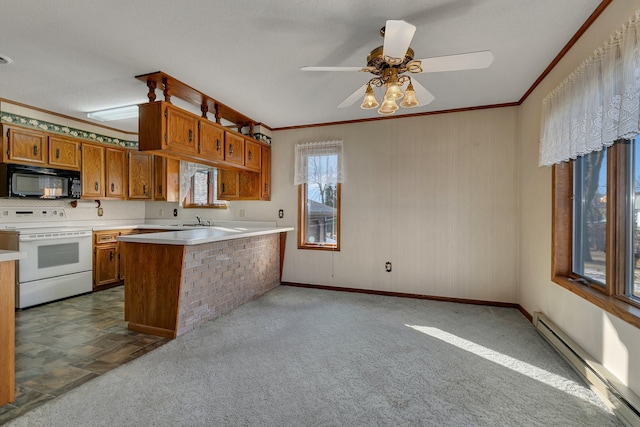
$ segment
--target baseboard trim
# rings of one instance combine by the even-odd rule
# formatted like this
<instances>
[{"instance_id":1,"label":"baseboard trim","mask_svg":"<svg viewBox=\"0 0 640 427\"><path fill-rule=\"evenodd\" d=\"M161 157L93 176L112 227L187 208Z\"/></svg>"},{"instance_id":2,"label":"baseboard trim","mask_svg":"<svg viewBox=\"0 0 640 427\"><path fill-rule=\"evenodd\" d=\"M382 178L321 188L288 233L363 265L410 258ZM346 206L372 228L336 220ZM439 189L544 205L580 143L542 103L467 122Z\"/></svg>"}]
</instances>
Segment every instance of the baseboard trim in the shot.
<instances>
[{"instance_id":1,"label":"baseboard trim","mask_svg":"<svg viewBox=\"0 0 640 427\"><path fill-rule=\"evenodd\" d=\"M282 282L281 285L297 287L320 289L334 291L357 293L370 294L406 298L431 300L447 302L459 303L477 305L493 306L519 309L531 321L532 317L524 312L519 304L502 302L480 300L466 299L426 295L375 290L319 285L308 284L289 282Z\"/></svg>"}]
</instances>

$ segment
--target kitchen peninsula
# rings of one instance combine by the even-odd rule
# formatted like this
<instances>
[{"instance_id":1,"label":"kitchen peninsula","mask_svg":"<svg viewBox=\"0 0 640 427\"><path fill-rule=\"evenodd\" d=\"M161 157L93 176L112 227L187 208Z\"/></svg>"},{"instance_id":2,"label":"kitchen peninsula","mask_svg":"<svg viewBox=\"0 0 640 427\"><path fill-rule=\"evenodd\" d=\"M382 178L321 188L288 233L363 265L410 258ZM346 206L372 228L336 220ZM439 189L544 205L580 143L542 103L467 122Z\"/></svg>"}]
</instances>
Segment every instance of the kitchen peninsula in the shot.
<instances>
[{"instance_id":1,"label":"kitchen peninsula","mask_svg":"<svg viewBox=\"0 0 640 427\"><path fill-rule=\"evenodd\" d=\"M14 312L15 308L15 261L19 259L26 259L26 253L6 250L0 250L0 346L3 350L0 353L0 406L4 405L15 400L15 316Z\"/></svg>"},{"instance_id":2,"label":"kitchen peninsula","mask_svg":"<svg viewBox=\"0 0 640 427\"><path fill-rule=\"evenodd\" d=\"M262 228L220 227L213 226L194 229L117 237L123 246L126 274L125 287L125 317L129 329L170 338L174 338L280 285L286 236L291 227L266 227Z\"/></svg>"}]
</instances>

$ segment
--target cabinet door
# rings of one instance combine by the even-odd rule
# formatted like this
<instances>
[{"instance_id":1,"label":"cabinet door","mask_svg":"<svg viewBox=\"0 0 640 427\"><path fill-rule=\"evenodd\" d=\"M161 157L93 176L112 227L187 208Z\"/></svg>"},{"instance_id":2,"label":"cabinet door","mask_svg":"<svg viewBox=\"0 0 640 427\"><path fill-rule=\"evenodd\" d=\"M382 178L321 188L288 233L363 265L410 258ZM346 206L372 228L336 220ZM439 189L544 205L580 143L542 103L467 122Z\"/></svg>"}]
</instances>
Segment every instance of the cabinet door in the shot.
<instances>
[{"instance_id":1,"label":"cabinet door","mask_svg":"<svg viewBox=\"0 0 640 427\"><path fill-rule=\"evenodd\" d=\"M166 145L171 151L194 155L198 153L197 144L197 127L198 119L191 114L185 111L184 112L174 107L165 106L166 126L166 131L165 135Z\"/></svg>"},{"instance_id":2,"label":"cabinet door","mask_svg":"<svg viewBox=\"0 0 640 427\"><path fill-rule=\"evenodd\" d=\"M104 197L104 158L105 152L104 147L88 144L82 144L82 169L81 173L82 189L82 197L89 198L95 198Z\"/></svg>"},{"instance_id":3,"label":"cabinet door","mask_svg":"<svg viewBox=\"0 0 640 427\"><path fill-rule=\"evenodd\" d=\"M153 156L153 173L154 177L153 192L153 199L159 201L179 202L180 180L180 161L175 159L158 156Z\"/></svg>"},{"instance_id":4,"label":"cabinet door","mask_svg":"<svg viewBox=\"0 0 640 427\"><path fill-rule=\"evenodd\" d=\"M229 199L234 199L239 197L239 172L219 169L218 172L218 199L222 200Z\"/></svg>"},{"instance_id":5,"label":"cabinet door","mask_svg":"<svg viewBox=\"0 0 640 427\"><path fill-rule=\"evenodd\" d=\"M131 151L128 153L129 157L129 171L128 194L129 199L151 199L152 190L151 186L152 178L152 156L146 153L137 151Z\"/></svg>"},{"instance_id":6,"label":"cabinet door","mask_svg":"<svg viewBox=\"0 0 640 427\"><path fill-rule=\"evenodd\" d=\"M243 166L244 166L244 138L240 135L225 131L225 161Z\"/></svg>"},{"instance_id":7,"label":"cabinet door","mask_svg":"<svg viewBox=\"0 0 640 427\"><path fill-rule=\"evenodd\" d=\"M98 287L118 282L119 280L119 266L117 250L117 243L96 246L94 250L94 289Z\"/></svg>"},{"instance_id":8,"label":"cabinet door","mask_svg":"<svg viewBox=\"0 0 640 427\"><path fill-rule=\"evenodd\" d=\"M259 172L261 167L261 145L248 139L245 139L245 166L250 169L254 171Z\"/></svg>"},{"instance_id":9,"label":"cabinet door","mask_svg":"<svg viewBox=\"0 0 640 427\"><path fill-rule=\"evenodd\" d=\"M12 163L21 163L43 165L47 163L47 135L41 132L17 128L8 127L6 133L6 161Z\"/></svg>"},{"instance_id":10,"label":"cabinet door","mask_svg":"<svg viewBox=\"0 0 640 427\"><path fill-rule=\"evenodd\" d=\"M260 186L260 200L270 200L271 190L271 147L263 146L261 148L261 157Z\"/></svg>"},{"instance_id":11,"label":"cabinet door","mask_svg":"<svg viewBox=\"0 0 640 427\"><path fill-rule=\"evenodd\" d=\"M167 201L167 158L155 155L153 157L153 199L157 201Z\"/></svg>"},{"instance_id":12,"label":"cabinet door","mask_svg":"<svg viewBox=\"0 0 640 427\"><path fill-rule=\"evenodd\" d=\"M126 151L121 149L109 148L105 148L105 171L106 183L105 196L111 198L124 199L126 194L126 175L127 171L126 166Z\"/></svg>"},{"instance_id":13,"label":"cabinet door","mask_svg":"<svg viewBox=\"0 0 640 427\"><path fill-rule=\"evenodd\" d=\"M48 141L49 147L48 163L52 166L63 169L80 170L80 143L77 141L54 136L50 136Z\"/></svg>"},{"instance_id":14,"label":"cabinet door","mask_svg":"<svg viewBox=\"0 0 640 427\"><path fill-rule=\"evenodd\" d=\"M207 120L201 119L199 122L199 141L200 145L199 150L200 154L208 159L215 160L224 160L224 129L219 125Z\"/></svg>"}]
</instances>

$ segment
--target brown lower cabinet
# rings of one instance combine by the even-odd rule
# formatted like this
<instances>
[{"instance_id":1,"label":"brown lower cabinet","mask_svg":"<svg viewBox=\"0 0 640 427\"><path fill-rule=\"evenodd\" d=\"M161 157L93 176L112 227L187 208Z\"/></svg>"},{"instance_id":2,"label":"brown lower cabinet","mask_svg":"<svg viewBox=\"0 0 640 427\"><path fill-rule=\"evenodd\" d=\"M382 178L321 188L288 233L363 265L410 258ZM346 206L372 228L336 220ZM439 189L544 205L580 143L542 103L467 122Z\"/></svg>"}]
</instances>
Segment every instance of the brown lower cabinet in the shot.
<instances>
[{"instance_id":1,"label":"brown lower cabinet","mask_svg":"<svg viewBox=\"0 0 640 427\"><path fill-rule=\"evenodd\" d=\"M108 231L98 231L93 233L94 239L93 276L93 291L98 290L119 285L121 280L120 273L117 238L120 234L120 230L110 230Z\"/></svg>"}]
</instances>

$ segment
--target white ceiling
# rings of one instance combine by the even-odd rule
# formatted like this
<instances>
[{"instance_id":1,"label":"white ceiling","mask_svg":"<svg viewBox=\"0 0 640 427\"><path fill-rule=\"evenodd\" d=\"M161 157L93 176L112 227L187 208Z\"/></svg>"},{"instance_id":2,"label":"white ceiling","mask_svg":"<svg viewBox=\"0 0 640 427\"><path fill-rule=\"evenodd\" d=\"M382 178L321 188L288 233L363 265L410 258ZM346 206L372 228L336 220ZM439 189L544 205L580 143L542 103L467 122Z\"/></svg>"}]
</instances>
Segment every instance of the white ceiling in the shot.
<instances>
[{"instance_id":1,"label":"white ceiling","mask_svg":"<svg viewBox=\"0 0 640 427\"><path fill-rule=\"evenodd\" d=\"M12 58L15 63L0 66L0 97L85 120L87 111L146 102L146 85L133 76L160 70L254 119L274 128L377 117L377 111L359 109L359 102L342 110L335 107L372 76L368 73L300 72L301 66L365 66L368 53L382 43L379 31L387 19L403 19L418 27L411 46L418 58L422 58L491 49L496 59L489 69L426 74L413 76L436 97L430 105L396 113L412 113L515 102L520 99L602 1L598 0L408 0L404 1L354 0L191 0L187 1L167 0L4 0L0 6L0 54ZM137 132L136 120L110 121L109 126Z\"/></svg>"}]
</instances>

